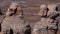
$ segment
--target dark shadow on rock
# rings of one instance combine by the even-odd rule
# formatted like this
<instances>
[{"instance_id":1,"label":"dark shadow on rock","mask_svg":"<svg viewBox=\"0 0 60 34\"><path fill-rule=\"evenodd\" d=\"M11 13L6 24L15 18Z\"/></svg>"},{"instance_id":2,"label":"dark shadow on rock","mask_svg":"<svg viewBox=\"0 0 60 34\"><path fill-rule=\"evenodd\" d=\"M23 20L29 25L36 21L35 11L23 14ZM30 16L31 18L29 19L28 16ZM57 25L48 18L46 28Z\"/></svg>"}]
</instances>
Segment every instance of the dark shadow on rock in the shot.
<instances>
[{"instance_id":1,"label":"dark shadow on rock","mask_svg":"<svg viewBox=\"0 0 60 34\"><path fill-rule=\"evenodd\" d=\"M27 27L26 25L27 28L24 34L31 34L31 28L29 24Z\"/></svg>"},{"instance_id":2,"label":"dark shadow on rock","mask_svg":"<svg viewBox=\"0 0 60 34\"><path fill-rule=\"evenodd\" d=\"M4 15L1 10L0 8L0 15Z\"/></svg>"},{"instance_id":3,"label":"dark shadow on rock","mask_svg":"<svg viewBox=\"0 0 60 34\"><path fill-rule=\"evenodd\" d=\"M10 30L10 34L13 34L13 30L11 28Z\"/></svg>"},{"instance_id":4,"label":"dark shadow on rock","mask_svg":"<svg viewBox=\"0 0 60 34\"><path fill-rule=\"evenodd\" d=\"M0 33L1 31L1 22L0 24Z\"/></svg>"}]
</instances>

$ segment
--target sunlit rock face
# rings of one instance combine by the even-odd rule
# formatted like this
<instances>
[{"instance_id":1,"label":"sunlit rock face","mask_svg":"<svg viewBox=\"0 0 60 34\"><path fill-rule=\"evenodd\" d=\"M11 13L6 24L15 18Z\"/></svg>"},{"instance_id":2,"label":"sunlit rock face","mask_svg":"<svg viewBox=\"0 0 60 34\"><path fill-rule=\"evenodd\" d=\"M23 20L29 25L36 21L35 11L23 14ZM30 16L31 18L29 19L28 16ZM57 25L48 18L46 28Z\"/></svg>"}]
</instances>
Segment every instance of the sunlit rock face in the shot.
<instances>
[{"instance_id":1,"label":"sunlit rock face","mask_svg":"<svg viewBox=\"0 0 60 34\"><path fill-rule=\"evenodd\" d=\"M6 16L8 16L13 13L15 12L13 11L16 11L19 5L19 3L17 2L12 2L6 13Z\"/></svg>"},{"instance_id":2,"label":"sunlit rock face","mask_svg":"<svg viewBox=\"0 0 60 34\"><path fill-rule=\"evenodd\" d=\"M44 4L40 6L40 10L38 14L41 16L46 16L47 14L47 6L48 5Z\"/></svg>"},{"instance_id":3,"label":"sunlit rock face","mask_svg":"<svg viewBox=\"0 0 60 34\"><path fill-rule=\"evenodd\" d=\"M35 23L33 29L32 30L32 34L48 34L46 33L51 34L56 34L57 30L58 26L57 28L58 22L56 20L52 19L50 19L59 13L56 11L58 11L57 8L57 4L56 6L55 4L51 6L49 5L45 6L47 5L41 5L40 9L41 8L40 12L41 11L39 15L44 17L41 17L41 20L39 22ZM49 15L50 11L52 14ZM44 9L45 12L43 12ZM55 12L54 14L52 13ZM56 12L57 12L57 13L56 14ZM51 16L52 16L52 17L51 17Z\"/></svg>"},{"instance_id":4,"label":"sunlit rock face","mask_svg":"<svg viewBox=\"0 0 60 34\"><path fill-rule=\"evenodd\" d=\"M57 17L59 13L58 12L58 5L56 4L48 4L49 12L48 10L47 16L51 18L53 18Z\"/></svg>"},{"instance_id":5,"label":"sunlit rock face","mask_svg":"<svg viewBox=\"0 0 60 34\"><path fill-rule=\"evenodd\" d=\"M28 4L28 6L33 6L34 8L30 7L31 9L28 9L28 8L24 10L24 13L28 13L29 12L29 13L32 13L31 15L34 13L34 14L37 13L39 11L39 8L35 8L38 7L45 2L45 0L26 0L27 1L27 4L25 4L26 2L22 0L21 0L22 3L25 3L23 5L24 6ZM3 11L2 11L4 13L6 12L6 10L9 4L10 4L10 1L19 1L20 2L20 0L0 0L0 7L2 7L2 9ZM32 16L28 15L28 17L26 16L26 18L25 19L28 19L26 21L29 21L33 25L32 23L34 22L34 23L40 20L39 19L40 17L36 16L33 15L33 17ZM47 0L46 3L48 2L56 4L55 3L59 3L60 6L60 0ZM1 22L1 20L4 19L2 18L3 16L0 16L1 17L0 22ZM3 2L4 1L4 2ZM24 5L25 4L25 5ZM28 10L28 11L27 10ZM58 18L59 19L59 18ZM59 25L60 25L60 24Z\"/></svg>"},{"instance_id":6,"label":"sunlit rock face","mask_svg":"<svg viewBox=\"0 0 60 34\"><path fill-rule=\"evenodd\" d=\"M10 33L10 29L12 29L14 34L18 34L16 33L20 34L24 34L24 33L27 28L25 27L29 24L27 23L20 17L24 15L22 14L23 12L20 6L19 7L19 3L17 6L17 3L12 3L10 7L9 6L7 13L6 11L6 16L3 20L2 25L1 23L2 30L2 34L6 34L5 33L9 34ZM13 16L10 16L10 14L13 14Z\"/></svg>"},{"instance_id":7,"label":"sunlit rock face","mask_svg":"<svg viewBox=\"0 0 60 34\"><path fill-rule=\"evenodd\" d=\"M22 20L22 19L15 16L11 16L13 17L8 17L4 19L2 25L1 24L2 28L2 32L5 33L6 33L7 29L9 33L10 27L12 29L15 34L18 33L22 33L20 34L25 33L23 32L27 29L25 28L28 24L23 21L25 20Z\"/></svg>"},{"instance_id":8,"label":"sunlit rock face","mask_svg":"<svg viewBox=\"0 0 60 34\"><path fill-rule=\"evenodd\" d=\"M32 34L47 34L47 33L51 34L55 34L55 31L52 29L57 29L57 25L56 27L57 21L49 18L41 18L41 21L40 21L36 23L35 24L33 28Z\"/></svg>"}]
</instances>

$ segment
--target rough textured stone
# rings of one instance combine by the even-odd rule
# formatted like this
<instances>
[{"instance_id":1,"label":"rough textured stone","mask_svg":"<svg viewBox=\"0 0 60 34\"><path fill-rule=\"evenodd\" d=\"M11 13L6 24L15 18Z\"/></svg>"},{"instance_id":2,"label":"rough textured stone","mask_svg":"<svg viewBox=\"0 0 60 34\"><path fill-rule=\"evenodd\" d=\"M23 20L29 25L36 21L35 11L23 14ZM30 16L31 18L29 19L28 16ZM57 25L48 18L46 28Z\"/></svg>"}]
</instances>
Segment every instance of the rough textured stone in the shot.
<instances>
[{"instance_id":1,"label":"rough textured stone","mask_svg":"<svg viewBox=\"0 0 60 34\"><path fill-rule=\"evenodd\" d=\"M45 0L26 0L28 4L27 8L29 6L31 9L28 10L28 8L27 9L25 8L26 10L24 10L24 13L27 13L28 12L28 13L33 13L31 15L36 13L38 14L39 11L40 9L38 8L41 4L46 4L44 3L45 2ZM11 2L10 1L20 1L20 0L0 0L0 7L1 7L3 13L6 13L6 11L9 6L9 5ZM33 15L33 16L27 15L27 16L25 16L25 20L30 22L30 23L36 23L37 21L41 21L39 20L40 17L39 16L35 16ZM55 4L55 3L58 3L60 5L60 0L46 0L46 3L54 3ZM58 21L60 21L59 19L60 17L58 18ZM60 12L60 8L59 8L59 12ZM60 25L59 25L59 28L60 28ZM33 10L32 8L34 8ZM27 4L24 4L27 5ZM27 16L29 16L27 17ZM30 6L31 6L31 7ZM28 10L28 11L27 10Z\"/></svg>"},{"instance_id":2,"label":"rough textured stone","mask_svg":"<svg viewBox=\"0 0 60 34\"><path fill-rule=\"evenodd\" d=\"M40 10L39 15L42 16L46 16L47 14L47 5L45 4L44 6L44 4L40 6Z\"/></svg>"},{"instance_id":3,"label":"rough textured stone","mask_svg":"<svg viewBox=\"0 0 60 34\"><path fill-rule=\"evenodd\" d=\"M26 29L26 27L28 24L23 21L25 20L22 20L22 19L15 16L11 16L13 17L6 17L3 21L1 25L2 27L2 33L6 33L6 31L9 32L11 27L11 29L12 29L15 34L18 33L23 34Z\"/></svg>"},{"instance_id":4,"label":"rough textured stone","mask_svg":"<svg viewBox=\"0 0 60 34\"><path fill-rule=\"evenodd\" d=\"M10 33L10 29L12 29L13 30L13 34L24 34L25 30L28 28L26 26L28 26L28 23L25 22L22 18L21 16L22 16L22 13L23 11L21 11L22 10L21 7L19 6L19 4L16 3L12 3L11 6L8 9L7 13L5 14L6 17L3 19L1 26L2 27L2 34L5 34L6 32L8 34ZM12 15L11 14L12 14ZM10 15L11 15L11 16Z\"/></svg>"},{"instance_id":5,"label":"rough textured stone","mask_svg":"<svg viewBox=\"0 0 60 34\"><path fill-rule=\"evenodd\" d=\"M48 6L49 10L47 16L49 16L51 18L56 18L59 14L58 9L58 5L56 4L49 4Z\"/></svg>"},{"instance_id":6,"label":"rough textured stone","mask_svg":"<svg viewBox=\"0 0 60 34\"><path fill-rule=\"evenodd\" d=\"M57 21L49 18L41 18L41 21L38 22L34 25L32 33L35 34L41 34L39 33L44 34L48 34L46 33L53 34L54 33L55 34L54 30L51 29L57 29L57 25L56 27ZM52 32L51 33L51 31L52 31Z\"/></svg>"}]
</instances>

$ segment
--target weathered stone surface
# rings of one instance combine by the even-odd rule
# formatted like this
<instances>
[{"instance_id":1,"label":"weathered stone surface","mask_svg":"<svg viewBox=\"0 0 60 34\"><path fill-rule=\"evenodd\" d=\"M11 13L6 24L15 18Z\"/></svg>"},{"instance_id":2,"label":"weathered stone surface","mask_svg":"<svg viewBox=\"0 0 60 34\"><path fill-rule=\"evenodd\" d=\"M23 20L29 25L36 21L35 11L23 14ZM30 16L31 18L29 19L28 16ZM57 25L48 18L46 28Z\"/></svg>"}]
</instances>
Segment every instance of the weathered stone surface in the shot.
<instances>
[{"instance_id":1,"label":"weathered stone surface","mask_svg":"<svg viewBox=\"0 0 60 34\"><path fill-rule=\"evenodd\" d=\"M28 5L31 9L28 10L28 8L27 9L25 8L26 10L24 10L24 13L32 13L31 15L33 14L36 14L36 13L38 14L38 13L40 9L39 10L40 2L41 4L44 4L45 0L26 0L27 1ZM20 1L20 0L0 0L0 7L1 7L2 11L5 15L6 11L9 6L11 2L10 1ZM27 15L27 16L25 16L25 18L24 18L26 21L29 21L30 23L35 23L40 20L39 16L34 16L34 15L33 16L29 16ZM60 0L46 0L46 3L54 3L55 4L55 3L58 3L60 5ZM60 12L60 7L59 7L59 12ZM58 18L58 21L60 21L60 19ZM33 10L32 8L34 8ZM33 1L31 2L31 1ZM37 8L35 9L35 8ZM27 5L27 4L26 4ZM31 7L30 6L31 6ZM28 17L27 16L28 16ZM60 27L60 26L59 27Z\"/></svg>"},{"instance_id":2,"label":"weathered stone surface","mask_svg":"<svg viewBox=\"0 0 60 34\"><path fill-rule=\"evenodd\" d=\"M42 16L46 16L47 14L47 5L42 5L41 4L40 9L39 15Z\"/></svg>"},{"instance_id":3,"label":"weathered stone surface","mask_svg":"<svg viewBox=\"0 0 60 34\"><path fill-rule=\"evenodd\" d=\"M3 21L1 25L2 27L2 33L6 33L7 29L9 33L10 27L12 29L15 34L18 33L22 33L20 34L24 33L25 29L26 31L26 27L28 24L23 21L25 20L22 20L22 19L15 16L11 16L13 17L6 17Z\"/></svg>"},{"instance_id":4,"label":"weathered stone surface","mask_svg":"<svg viewBox=\"0 0 60 34\"><path fill-rule=\"evenodd\" d=\"M57 4L52 4L54 3L48 5L49 10L47 14L48 17L52 18L56 18L58 15L59 17L58 6Z\"/></svg>"},{"instance_id":5,"label":"weathered stone surface","mask_svg":"<svg viewBox=\"0 0 60 34\"><path fill-rule=\"evenodd\" d=\"M9 34L10 33L10 29L14 30L13 31L13 34L18 34L16 33L20 34L24 34L24 33L27 28L26 26L28 26L28 23L27 23L21 18L22 14L23 11L20 10L22 10L18 3L14 3L16 2L12 3L10 7L8 9L7 13L4 15L6 16L3 20L1 25L2 29L2 34L6 34L5 33ZM12 15L11 16L11 14L12 14Z\"/></svg>"},{"instance_id":6,"label":"weathered stone surface","mask_svg":"<svg viewBox=\"0 0 60 34\"><path fill-rule=\"evenodd\" d=\"M41 18L41 21L40 21L36 23L35 24L32 31L33 34L41 34L39 33L44 34L48 34L46 33L52 34L54 33L55 34L55 33L53 29L57 29L57 25L56 27L57 21L54 20L49 18ZM51 32L52 30L52 33Z\"/></svg>"}]
</instances>

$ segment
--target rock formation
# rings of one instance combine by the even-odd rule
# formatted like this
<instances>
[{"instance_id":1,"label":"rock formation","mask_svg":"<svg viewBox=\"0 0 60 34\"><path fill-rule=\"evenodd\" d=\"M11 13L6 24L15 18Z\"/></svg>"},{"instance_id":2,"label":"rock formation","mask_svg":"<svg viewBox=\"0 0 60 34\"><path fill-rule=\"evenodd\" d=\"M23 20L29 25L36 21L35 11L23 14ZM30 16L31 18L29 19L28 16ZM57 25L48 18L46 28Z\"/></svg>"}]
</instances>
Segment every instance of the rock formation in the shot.
<instances>
[{"instance_id":1,"label":"rock formation","mask_svg":"<svg viewBox=\"0 0 60 34\"><path fill-rule=\"evenodd\" d=\"M46 11L42 15L39 14L41 16L41 20L39 22L35 23L34 27L33 28L32 34L56 34L57 33L57 29L58 27L57 26L58 25L58 22L56 20L50 17L58 16L56 14L58 14L58 12L56 11L56 8L57 6L56 5L51 6L49 5L50 6L42 5L40 6L42 9L39 10L42 10L40 13L44 11ZM50 11L52 14L49 14ZM45 13L45 15L43 15ZM48 8L48 11L47 8ZM44 9L46 9L44 10ZM49 7L49 8L48 7ZM54 12L54 13L53 13ZM53 16L52 16L53 15ZM48 17L47 16L48 16Z\"/></svg>"},{"instance_id":2,"label":"rock formation","mask_svg":"<svg viewBox=\"0 0 60 34\"><path fill-rule=\"evenodd\" d=\"M2 34L7 34L5 33L10 34L10 29L14 30L13 31L13 34L24 34L24 33L27 28L26 26L28 26L28 23L24 21L21 17L22 15L23 17L22 12L24 12L20 10L22 10L18 3L12 3L10 7L9 6L8 10L5 15L7 16L3 19L1 26L2 26Z\"/></svg>"}]
</instances>

